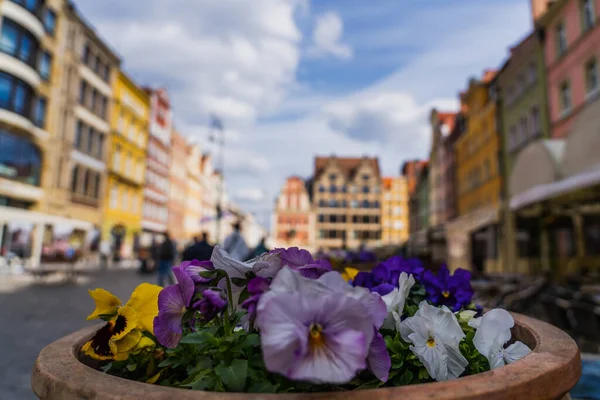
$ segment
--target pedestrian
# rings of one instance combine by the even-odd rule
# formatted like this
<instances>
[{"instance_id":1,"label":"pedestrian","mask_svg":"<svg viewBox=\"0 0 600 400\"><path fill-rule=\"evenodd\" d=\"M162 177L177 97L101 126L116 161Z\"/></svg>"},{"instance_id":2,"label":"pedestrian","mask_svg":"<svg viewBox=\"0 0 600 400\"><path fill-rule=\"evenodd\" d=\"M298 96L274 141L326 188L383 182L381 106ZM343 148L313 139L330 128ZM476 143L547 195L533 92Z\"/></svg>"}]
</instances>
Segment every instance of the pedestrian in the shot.
<instances>
[{"instance_id":1,"label":"pedestrian","mask_svg":"<svg viewBox=\"0 0 600 400\"><path fill-rule=\"evenodd\" d=\"M254 256L256 257L261 255L269 251L265 244L266 238L263 236L260 241L259 244L255 247L254 252Z\"/></svg>"},{"instance_id":2,"label":"pedestrian","mask_svg":"<svg viewBox=\"0 0 600 400\"><path fill-rule=\"evenodd\" d=\"M111 250L111 246L109 241L105 239L101 241L100 246L100 251L101 267L106 270L109 266L109 258Z\"/></svg>"},{"instance_id":3,"label":"pedestrian","mask_svg":"<svg viewBox=\"0 0 600 400\"><path fill-rule=\"evenodd\" d=\"M176 256L175 246L168 232L164 235L164 241L160 245L158 249L158 284L164 287L165 279L168 284L175 284L174 278L172 274L172 269Z\"/></svg>"},{"instance_id":4,"label":"pedestrian","mask_svg":"<svg viewBox=\"0 0 600 400\"><path fill-rule=\"evenodd\" d=\"M206 232L202 232L201 237L194 237L194 242L184 250L182 257L182 261L193 261L191 260L205 261L210 260L213 251L213 247L208 242L208 235Z\"/></svg>"},{"instance_id":5,"label":"pedestrian","mask_svg":"<svg viewBox=\"0 0 600 400\"><path fill-rule=\"evenodd\" d=\"M246 244L244 239L241 233L241 222L236 222L233 226L233 232L225 239L223 247L225 251L229 253L232 258L239 261L247 261L250 251Z\"/></svg>"}]
</instances>

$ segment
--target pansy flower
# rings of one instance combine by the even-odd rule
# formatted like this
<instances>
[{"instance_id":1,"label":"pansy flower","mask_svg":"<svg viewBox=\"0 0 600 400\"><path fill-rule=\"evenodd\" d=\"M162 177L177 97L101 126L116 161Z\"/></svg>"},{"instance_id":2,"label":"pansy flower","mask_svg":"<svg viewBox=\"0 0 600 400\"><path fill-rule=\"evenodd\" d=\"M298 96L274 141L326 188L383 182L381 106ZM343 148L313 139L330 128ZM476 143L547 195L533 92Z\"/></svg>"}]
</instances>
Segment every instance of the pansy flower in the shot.
<instances>
[{"instance_id":1,"label":"pansy flower","mask_svg":"<svg viewBox=\"0 0 600 400\"><path fill-rule=\"evenodd\" d=\"M522 342L518 341L505 348L505 344L511 339L511 333L510 329L514 326L514 319L505 309L493 309L484 314L482 317L469 320L468 324L477 330L472 341L476 349L489 360L490 369L494 369L519 360L531 352L530 348Z\"/></svg>"},{"instance_id":2,"label":"pansy flower","mask_svg":"<svg viewBox=\"0 0 600 400\"><path fill-rule=\"evenodd\" d=\"M403 271L399 277L398 288L394 288L391 292L384 296L382 296L382 299L386 305L389 316L384 323L384 327L390 329L396 328L398 331L405 304L407 298L411 289L415 283L413 275L408 275Z\"/></svg>"},{"instance_id":3,"label":"pansy flower","mask_svg":"<svg viewBox=\"0 0 600 400\"><path fill-rule=\"evenodd\" d=\"M427 292L427 299L436 305L443 305L448 307L454 311L459 311L462 307L466 307L471 303L474 293L470 283L471 275L469 271L460 268L454 271L452 276L445 264L439 270L437 276L430 271L426 271L423 276L423 284Z\"/></svg>"},{"instance_id":4,"label":"pansy flower","mask_svg":"<svg viewBox=\"0 0 600 400\"><path fill-rule=\"evenodd\" d=\"M158 297L158 314L153 322L155 335L158 341L164 346L169 348L173 348L177 346L183 334L182 325L182 321L185 314L194 294L195 287L192 279L188 273L181 267L174 267L173 272L178 283L167 287L162 290Z\"/></svg>"},{"instance_id":5,"label":"pansy flower","mask_svg":"<svg viewBox=\"0 0 600 400\"><path fill-rule=\"evenodd\" d=\"M90 290L90 296L94 299L96 307L93 313L88 316L88 320L102 318L108 322L81 348L83 352L93 358L104 360L112 359L117 360L125 360L133 349L142 349L148 342L142 343L143 331L153 332L152 320L158 313L158 295L162 288L158 286L145 283L138 286L125 306L121 306L121 301L111 293L103 289Z\"/></svg>"},{"instance_id":6,"label":"pansy flower","mask_svg":"<svg viewBox=\"0 0 600 400\"><path fill-rule=\"evenodd\" d=\"M440 308L429 305L425 300L419 304L419 309L415 316L407 318L399 324L400 333L404 341L413 344L410 348L423 364L431 377L437 381L441 381L458 378L464 371L469 362L460 354L459 343L465 336L454 314L445 305Z\"/></svg>"}]
</instances>

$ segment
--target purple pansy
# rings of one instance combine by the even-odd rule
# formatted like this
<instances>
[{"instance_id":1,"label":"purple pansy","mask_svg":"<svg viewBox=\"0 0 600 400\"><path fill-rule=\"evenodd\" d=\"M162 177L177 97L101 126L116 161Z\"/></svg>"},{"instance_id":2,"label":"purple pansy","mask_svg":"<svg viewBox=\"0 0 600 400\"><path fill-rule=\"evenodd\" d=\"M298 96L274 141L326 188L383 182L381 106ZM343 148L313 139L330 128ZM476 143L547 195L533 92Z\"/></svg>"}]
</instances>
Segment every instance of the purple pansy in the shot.
<instances>
[{"instance_id":1,"label":"purple pansy","mask_svg":"<svg viewBox=\"0 0 600 400\"><path fill-rule=\"evenodd\" d=\"M268 278L274 278L284 265L300 272L304 276L312 279L316 279L325 273L332 270L331 264L326 260L314 260L309 251L296 247L292 247L287 249L279 248L272 250L268 253L253 260L255 262L253 269L257 276Z\"/></svg>"},{"instance_id":2,"label":"purple pansy","mask_svg":"<svg viewBox=\"0 0 600 400\"><path fill-rule=\"evenodd\" d=\"M303 277L299 271L295 271L290 268L283 268L271 284L269 291L263 294L257 308L257 324L263 337L265 327L271 331L263 343L263 352L267 366L271 371L280 373L293 379L302 379L314 382L324 382L335 383L352 379L357 371L367 366L381 380L387 379L391 363L385 344L376 334L387 315L387 309L381 297L364 288L349 286L338 272L328 272L316 280ZM360 319L366 318L369 322L370 331L360 330L366 340L365 344L366 352L361 348L359 353L343 354L348 351L338 347L338 331L344 334L346 329L353 330L351 314ZM287 314L290 331L300 331L305 333L297 335L277 335L277 321ZM326 342L328 352L315 352L311 344L315 345L314 340L328 338L333 342ZM331 319L338 321L327 332L320 321ZM301 358L305 366L296 367L292 361ZM286 359L276 359L279 350L286 352ZM274 309L282 312L279 317L270 317ZM274 352L265 352L265 344ZM294 312L281 311L288 307ZM329 373L322 373L323 369L330 369ZM297 372L295 368L300 368L303 372ZM337 298L335 307L332 300ZM319 299L326 299L322 304ZM345 326L347 317L349 325ZM308 315L319 315L313 318ZM320 360L322 356L328 360Z\"/></svg>"},{"instance_id":3,"label":"purple pansy","mask_svg":"<svg viewBox=\"0 0 600 400\"><path fill-rule=\"evenodd\" d=\"M215 290L207 289L202 292L202 298L193 304L192 308L200 312L202 321L206 322L210 321L216 317L220 311L224 309L227 303L227 301L222 297L220 292Z\"/></svg>"},{"instance_id":4,"label":"purple pansy","mask_svg":"<svg viewBox=\"0 0 600 400\"><path fill-rule=\"evenodd\" d=\"M356 299L334 293L320 294L305 288L298 292L280 292L270 297L257 317L257 324L261 333L261 344L265 366L269 371L281 374L290 379L321 383L343 384L352 380L357 373L367 367L367 359L370 344L373 338L373 327L371 319L363 305Z\"/></svg>"},{"instance_id":5,"label":"purple pansy","mask_svg":"<svg viewBox=\"0 0 600 400\"><path fill-rule=\"evenodd\" d=\"M251 296L242 303L242 307L248 311L249 318L254 321L256 314L256 308L262 294L269 289L270 281L269 279L261 277L256 277L249 281L247 289L250 295Z\"/></svg>"},{"instance_id":6,"label":"purple pansy","mask_svg":"<svg viewBox=\"0 0 600 400\"><path fill-rule=\"evenodd\" d=\"M185 261L178 265L183 269L183 270L189 274L193 281L197 284L201 284L210 282L211 278L205 278L199 275L201 272L210 271L214 269L213 263L210 260L206 261L190 260L192 261Z\"/></svg>"},{"instance_id":7,"label":"purple pansy","mask_svg":"<svg viewBox=\"0 0 600 400\"><path fill-rule=\"evenodd\" d=\"M471 275L469 271L462 269L455 270L452 276L445 264L439 270L437 276L430 271L424 273L422 282L427 292L427 299L436 305L444 305L455 311L459 311L462 307L470 304L474 293L470 283Z\"/></svg>"},{"instance_id":8,"label":"purple pansy","mask_svg":"<svg viewBox=\"0 0 600 400\"><path fill-rule=\"evenodd\" d=\"M375 266L371 272L359 272L355 277L352 283L356 286L364 287L383 296L391 292L398 285L400 274L403 272L413 276L418 283L422 278L424 269L420 261L416 259L411 259L407 260L397 256L393 256Z\"/></svg>"},{"instance_id":9,"label":"purple pansy","mask_svg":"<svg viewBox=\"0 0 600 400\"><path fill-rule=\"evenodd\" d=\"M180 340L183 332L181 326L183 317L190 305L191 300L194 294L194 282L188 273L182 267L174 267L173 271L178 283L165 288L159 293L158 300L158 316L154 318L154 333L158 341L164 346L170 348L176 347Z\"/></svg>"}]
</instances>

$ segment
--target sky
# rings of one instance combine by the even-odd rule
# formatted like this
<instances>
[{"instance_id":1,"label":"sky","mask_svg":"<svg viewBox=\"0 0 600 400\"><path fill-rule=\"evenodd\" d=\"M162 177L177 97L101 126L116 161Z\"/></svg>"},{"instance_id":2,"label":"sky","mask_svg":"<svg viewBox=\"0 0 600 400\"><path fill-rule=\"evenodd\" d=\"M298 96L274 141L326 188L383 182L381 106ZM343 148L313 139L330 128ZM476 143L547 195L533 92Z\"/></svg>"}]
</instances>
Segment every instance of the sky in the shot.
<instances>
[{"instance_id":1,"label":"sky","mask_svg":"<svg viewBox=\"0 0 600 400\"><path fill-rule=\"evenodd\" d=\"M378 156L384 175L397 175L404 160L427 157L431 140L428 119L431 108L452 112L458 108L457 94L465 89L470 78L480 76L485 68L499 68L507 56L508 50L531 31L529 0L130 0L75 0L76 5L99 33L122 58L124 70L140 84L167 88L173 105L176 129L209 153L218 151L210 140L210 115L218 115L224 125L225 153L225 176L230 197L245 210L255 213L260 221L267 227L275 198L288 175L311 176L315 155Z\"/></svg>"}]
</instances>

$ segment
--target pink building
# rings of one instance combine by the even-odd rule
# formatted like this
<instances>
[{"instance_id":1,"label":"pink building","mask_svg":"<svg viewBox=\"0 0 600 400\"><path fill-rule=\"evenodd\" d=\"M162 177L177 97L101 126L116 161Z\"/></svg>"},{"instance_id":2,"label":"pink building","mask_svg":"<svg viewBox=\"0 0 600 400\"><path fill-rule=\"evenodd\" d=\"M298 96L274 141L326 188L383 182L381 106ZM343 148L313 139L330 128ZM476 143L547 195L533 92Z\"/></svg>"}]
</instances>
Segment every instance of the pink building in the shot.
<instances>
[{"instance_id":1,"label":"pink building","mask_svg":"<svg viewBox=\"0 0 600 400\"><path fill-rule=\"evenodd\" d=\"M301 248L312 248L311 237L312 216L310 210L310 202L308 192L303 179L296 176L292 176L287 179L276 201L273 223L274 238L277 247L284 247L297 246Z\"/></svg>"},{"instance_id":2,"label":"pink building","mask_svg":"<svg viewBox=\"0 0 600 400\"><path fill-rule=\"evenodd\" d=\"M599 79L598 64L600 56L600 31L598 19L600 15L600 0L558 0L547 6L545 12L542 7L543 2L532 0L532 7L537 27L544 32L544 48L547 76L551 132L552 138L564 138L570 134L574 122L584 109L598 98L599 90Z\"/></svg>"}]
</instances>

